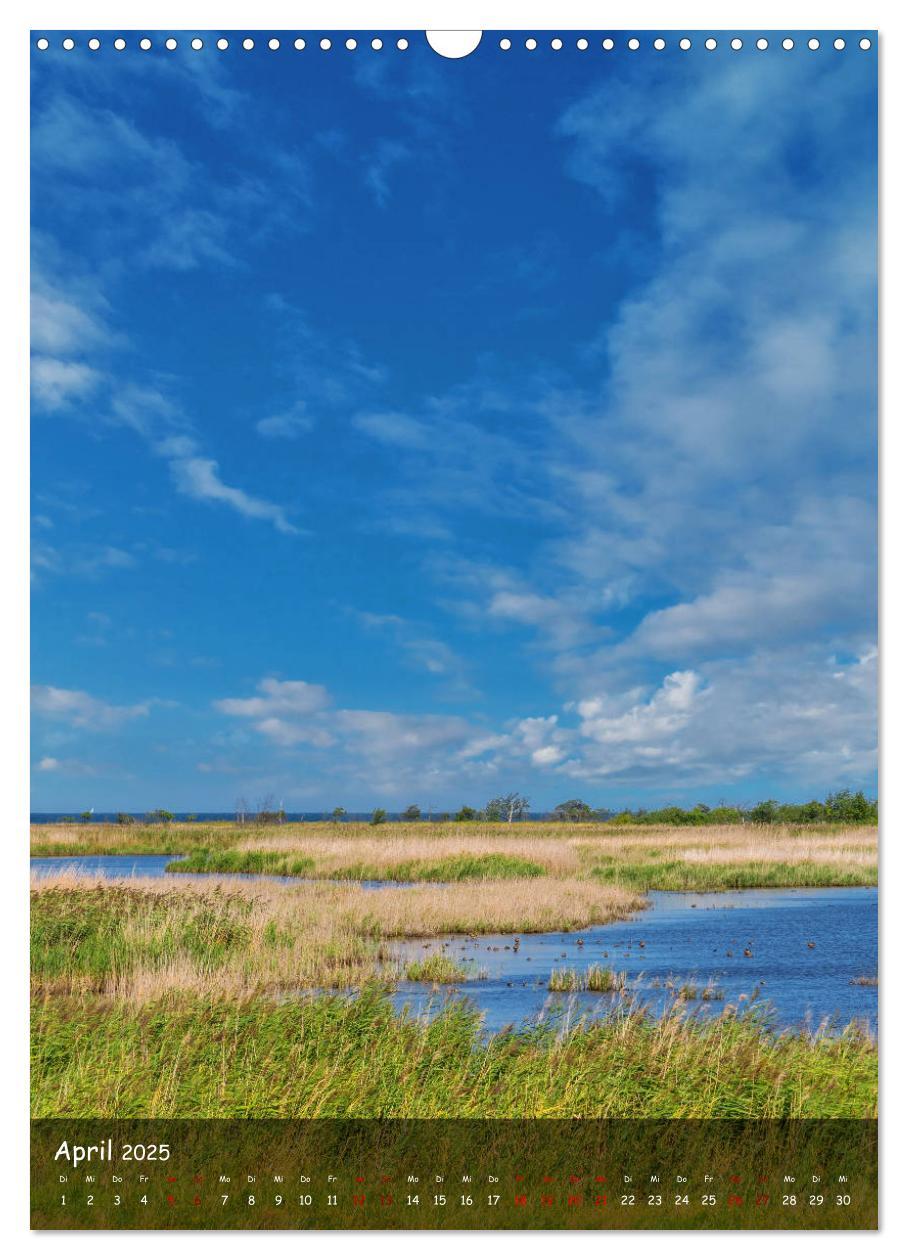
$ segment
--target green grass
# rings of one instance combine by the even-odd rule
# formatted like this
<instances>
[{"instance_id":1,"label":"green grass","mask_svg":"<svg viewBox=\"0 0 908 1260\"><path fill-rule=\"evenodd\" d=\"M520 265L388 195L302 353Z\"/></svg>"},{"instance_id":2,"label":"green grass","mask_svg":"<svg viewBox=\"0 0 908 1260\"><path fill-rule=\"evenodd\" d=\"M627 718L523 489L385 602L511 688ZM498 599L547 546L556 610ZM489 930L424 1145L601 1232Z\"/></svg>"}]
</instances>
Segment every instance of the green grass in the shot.
<instances>
[{"instance_id":1,"label":"green grass","mask_svg":"<svg viewBox=\"0 0 908 1260\"><path fill-rule=\"evenodd\" d=\"M173 872L271 875L295 877L310 876L315 868L315 861L310 857L264 850L252 850L240 851L229 849L217 851L205 849L194 851L185 859L177 859L167 864L166 870Z\"/></svg>"},{"instance_id":2,"label":"green grass","mask_svg":"<svg viewBox=\"0 0 908 1260\"><path fill-rule=\"evenodd\" d=\"M438 984L453 984L469 980L472 974L444 953L433 953L424 958L415 960L407 964L404 973L407 980L418 982L428 982Z\"/></svg>"},{"instance_id":3,"label":"green grass","mask_svg":"<svg viewBox=\"0 0 908 1260\"><path fill-rule=\"evenodd\" d=\"M404 861L385 865L359 863L340 868L331 873L334 878L357 880L384 880L394 882L431 882L448 883L475 880L500 880L543 876L547 873L545 867L533 861L504 854L493 853L486 855L457 855L433 861L417 860Z\"/></svg>"},{"instance_id":4,"label":"green grass","mask_svg":"<svg viewBox=\"0 0 908 1260\"><path fill-rule=\"evenodd\" d=\"M621 992L626 988L627 976L625 972L618 972L593 964L585 973L570 969L556 969L551 974L548 985L549 990L555 992L576 992L580 991L601 992Z\"/></svg>"},{"instance_id":5,"label":"green grass","mask_svg":"<svg viewBox=\"0 0 908 1260\"><path fill-rule=\"evenodd\" d=\"M876 1112L877 1051L872 1041L853 1027L839 1036L769 1035L755 1019L648 1020L639 1012L624 1012L559 1035L553 1024L499 1035L483 1044L477 1015L461 1003L450 1004L430 1021L399 1016L380 994L367 991L355 999L324 997L311 1000L222 1002L189 998L136 1005L91 997L37 1001L33 1008L32 1112L35 1117L312 1117L491 1118L605 1116L664 1118L872 1117Z\"/></svg>"},{"instance_id":6,"label":"green grass","mask_svg":"<svg viewBox=\"0 0 908 1260\"><path fill-rule=\"evenodd\" d=\"M213 970L249 945L251 934L247 921L251 903L237 896L203 896L189 900L135 888L113 886L86 888L74 896L71 889L48 889L32 896L30 947L32 983L51 991L57 983L69 989L101 990L112 977L127 975L135 966L160 966L182 955L204 971Z\"/></svg>"},{"instance_id":7,"label":"green grass","mask_svg":"<svg viewBox=\"0 0 908 1260\"><path fill-rule=\"evenodd\" d=\"M447 883L474 880L496 880L542 876L546 874L545 867L538 863L504 854L474 855L463 854L431 861L413 860L384 864L358 863L317 872L320 878L360 881L415 882L432 882ZM243 873L294 876L312 876L315 871L315 860L309 857L263 850L225 851L200 850L183 859L168 863L168 871L183 872L238 874Z\"/></svg>"},{"instance_id":8,"label":"green grass","mask_svg":"<svg viewBox=\"0 0 908 1260\"><path fill-rule=\"evenodd\" d=\"M169 825L137 825L121 826L110 824L86 826L84 838L79 835L79 828L37 824L32 830L31 856L88 856L98 854L137 855L178 853L190 848L228 849L243 838L238 828L220 824L197 824L182 823ZM67 833L66 841L45 838L47 833Z\"/></svg>"},{"instance_id":9,"label":"green grass","mask_svg":"<svg viewBox=\"0 0 908 1260\"><path fill-rule=\"evenodd\" d=\"M618 857L599 857L591 869L590 874L606 883L614 883L644 891L667 891L702 892L741 889L802 887L877 886L877 865L848 870L809 861L797 862L758 861L723 863L696 863L679 859L643 861ZM654 858L658 851L652 850Z\"/></svg>"}]
</instances>

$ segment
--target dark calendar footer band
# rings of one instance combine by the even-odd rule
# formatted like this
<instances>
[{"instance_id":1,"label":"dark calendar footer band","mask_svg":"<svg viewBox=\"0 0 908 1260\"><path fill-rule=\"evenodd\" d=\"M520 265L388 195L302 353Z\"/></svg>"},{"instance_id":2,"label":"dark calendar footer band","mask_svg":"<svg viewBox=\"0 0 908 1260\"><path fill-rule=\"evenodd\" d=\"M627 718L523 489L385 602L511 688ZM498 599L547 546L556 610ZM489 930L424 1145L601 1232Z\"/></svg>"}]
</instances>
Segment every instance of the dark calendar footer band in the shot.
<instances>
[{"instance_id":1,"label":"dark calendar footer band","mask_svg":"<svg viewBox=\"0 0 908 1260\"><path fill-rule=\"evenodd\" d=\"M875 1121L506 1121L52 1120L32 1121L32 1227L38 1229L754 1229L874 1229L877 1223L877 1133Z\"/></svg>"}]
</instances>

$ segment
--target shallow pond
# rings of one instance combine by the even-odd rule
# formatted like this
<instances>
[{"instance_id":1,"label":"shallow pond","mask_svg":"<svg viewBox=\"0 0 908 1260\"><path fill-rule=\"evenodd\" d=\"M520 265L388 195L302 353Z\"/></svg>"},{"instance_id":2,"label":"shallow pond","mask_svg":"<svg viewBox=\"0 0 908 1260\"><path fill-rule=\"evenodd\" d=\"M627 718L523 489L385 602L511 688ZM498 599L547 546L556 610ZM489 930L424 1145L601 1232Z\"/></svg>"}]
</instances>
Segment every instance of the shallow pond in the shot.
<instances>
[{"instance_id":1,"label":"shallow pond","mask_svg":"<svg viewBox=\"0 0 908 1260\"><path fill-rule=\"evenodd\" d=\"M877 976L877 891L874 887L750 891L713 894L652 893L651 907L631 920L569 933L551 933L521 936L516 950L514 936L463 937L407 942L400 952L409 960L441 949L456 962L485 973L485 978L428 992L426 984L401 983L394 999L398 1006L409 1004L414 1014L435 1008L450 994L469 997L482 1012L488 1032L562 1011L572 1016L604 1009L627 1000L605 993L548 993L551 971L570 969L582 974L593 964L627 974L628 994L657 1014L675 1000L675 991L665 987L666 980L695 981L699 992L708 987L723 993L722 1000L686 1002L686 1009L705 1017L717 1016L729 1002L744 1007L756 992L775 1028L815 1026L827 1018L838 1026L857 1018L876 1030L878 989L851 982Z\"/></svg>"}]
</instances>

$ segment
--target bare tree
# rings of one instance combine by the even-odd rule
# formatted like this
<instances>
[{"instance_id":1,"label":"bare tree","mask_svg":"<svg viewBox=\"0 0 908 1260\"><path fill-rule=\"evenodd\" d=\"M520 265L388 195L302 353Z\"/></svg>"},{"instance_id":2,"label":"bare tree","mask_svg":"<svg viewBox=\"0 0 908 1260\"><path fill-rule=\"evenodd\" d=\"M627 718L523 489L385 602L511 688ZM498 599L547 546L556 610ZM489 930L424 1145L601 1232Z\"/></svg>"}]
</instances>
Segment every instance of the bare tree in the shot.
<instances>
[{"instance_id":1,"label":"bare tree","mask_svg":"<svg viewBox=\"0 0 908 1260\"><path fill-rule=\"evenodd\" d=\"M489 801L486 807L485 816L490 821L505 821L509 823L523 819L529 807L529 799L513 792L506 795L495 798Z\"/></svg>"}]
</instances>

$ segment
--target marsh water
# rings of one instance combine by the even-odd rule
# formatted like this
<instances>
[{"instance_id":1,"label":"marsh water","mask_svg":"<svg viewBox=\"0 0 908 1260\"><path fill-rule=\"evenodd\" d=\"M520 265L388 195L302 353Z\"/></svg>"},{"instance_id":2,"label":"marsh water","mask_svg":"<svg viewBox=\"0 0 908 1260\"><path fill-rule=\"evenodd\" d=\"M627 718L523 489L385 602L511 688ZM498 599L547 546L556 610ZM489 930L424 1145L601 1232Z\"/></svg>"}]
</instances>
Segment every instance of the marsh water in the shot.
<instances>
[{"instance_id":1,"label":"marsh water","mask_svg":"<svg viewBox=\"0 0 908 1260\"><path fill-rule=\"evenodd\" d=\"M484 973L484 977L427 995L425 985L401 983L394 998L419 1013L453 993L468 996L483 1011L489 1031L547 1016L600 1012L631 999L658 1014L675 1001L680 983L721 995L705 1002L697 998L684 1004L691 1013L701 1017L717 1016L729 1003L744 1008L758 1002L767 1021L777 1029L807 1026L814 1030L824 1020L839 1028L856 1019L876 1031L877 988L852 982L877 977L877 890L873 888L763 890L707 894L650 893L651 907L631 919L578 932L448 939L406 943L402 952L410 959L441 948L456 962ZM627 974L627 995L547 992L551 972L570 969L582 975L594 964Z\"/></svg>"},{"instance_id":2,"label":"marsh water","mask_svg":"<svg viewBox=\"0 0 908 1260\"><path fill-rule=\"evenodd\" d=\"M50 877L70 872L80 875L110 880L128 878L155 878L164 877L203 882L222 882L226 879L250 881L268 881L280 883L319 882L340 882L336 881L309 881L301 877L264 874L231 873L227 874L168 871L166 866L185 855L175 854L140 855L96 855L30 858L31 876ZM366 888L382 888L387 881L361 881L360 886Z\"/></svg>"},{"instance_id":3,"label":"marsh water","mask_svg":"<svg viewBox=\"0 0 908 1260\"><path fill-rule=\"evenodd\" d=\"M476 976L463 984L439 987L402 980L392 998L396 1005L421 1016L453 998L468 997L482 1013L487 1032L544 1018L600 1013L631 998L657 1014L676 1000L679 983L722 995L712 1000L693 999L684 1005L697 1017L717 1016L729 1003L744 1008L756 1002L774 1028L816 1027L825 1020L838 1028L855 1019L877 1030L877 988L854 982L877 977L877 888L827 888L755 890L707 894L651 893L650 907L628 920L577 931L465 938L458 936L407 941L398 948L406 961L441 951ZM67 869L107 879L162 876L174 855L117 856L31 859L32 874L51 876ZM626 996L585 992L554 994L547 990L552 971L572 970L581 975L595 965L626 973ZM186 874L171 878L216 881L224 876ZM245 876L295 882L278 876Z\"/></svg>"}]
</instances>

